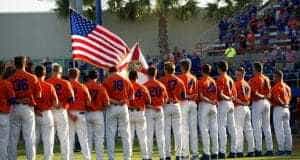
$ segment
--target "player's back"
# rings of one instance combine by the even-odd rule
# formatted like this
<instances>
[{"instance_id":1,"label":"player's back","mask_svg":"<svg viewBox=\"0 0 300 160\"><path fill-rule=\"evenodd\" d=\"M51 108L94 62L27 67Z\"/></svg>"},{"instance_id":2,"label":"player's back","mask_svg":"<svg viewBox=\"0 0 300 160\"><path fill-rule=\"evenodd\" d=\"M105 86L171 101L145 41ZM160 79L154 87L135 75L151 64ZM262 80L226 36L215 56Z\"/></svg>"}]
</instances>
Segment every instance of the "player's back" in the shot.
<instances>
[{"instance_id":1,"label":"player's back","mask_svg":"<svg viewBox=\"0 0 300 160\"><path fill-rule=\"evenodd\" d=\"M98 83L94 81L90 81L86 83L85 84L89 91L91 98L91 104L89 106L89 110L94 111L100 110L104 110L104 108L108 103L109 105L109 98L106 90L104 86L100 83Z\"/></svg>"},{"instance_id":2,"label":"player's back","mask_svg":"<svg viewBox=\"0 0 300 160\"><path fill-rule=\"evenodd\" d=\"M69 107L69 103L74 100L73 90L71 84L66 80L61 79L61 78L52 77L48 79L47 78L47 82L53 85L56 91L56 93L60 102L63 106L60 107L68 108Z\"/></svg>"},{"instance_id":3,"label":"player's back","mask_svg":"<svg viewBox=\"0 0 300 160\"><path fill-rule=\"evenodd\" d=\"M215 81L212 77L208 76L202 76L197 82L198 89L197 89L199 94L203 94L203 96L207 97L211 100L217 101L217 86Z\"/></svg>"},{"instance_id":4,"label":"player's back","mask_svg":"<svg viewBox=\"0 0 300 160\"><path fill-rule=\"evenodd\" d=\"M72 87L74 91L75 100L71 103L70 104L70 110L74 110L85 111L88 103L86 103L90 101L90 96L87 87L83 84L77 81L73 80L70 81Z\"/></svg>"},{"instance_id":5,"label":"player's back","mask_svg":"<svg viewBox=\"0 0 300 160\"><path fill-rule=\"evenodd\" d=\"M39 82L42 89L42 93L40 98L36 98L37 108L42 111L45 110L51 109L52 106L53 108L53 103L54 101L57 97L53 85L45 81L41 81L41 79Z\"/></svg>"},{"instance_id":6,"label":"player's back","mask_svg":"<svg viewBox=\"0 0 300 160\"><path fill-rule=\"evenodd\" d=\"M189 73L183 73L179 75L178 76L178 77L184 84L186 90L186 94L189 95L193 95L197 94L197 81L196 77ZM196 100L194 97L193 100Z\"/></svg>"},{"instance_id":7,"label":"player's back","mask_svg":"<svg viewBox=\"0 0 300 160\"><path fill-rule=\"evenodd\" d=\"M165 75L165 76L160 79L160 80L166 87L168 93L169 101L176 103L180 101L178 100L182 100L186 98L186 92L184 84L179 78L174 75Z\"/></svg>"},{"instance_id":8,"label":"player's back","mask_svg":"<svg viewBox=\"0 0 300 160\"><path fill-rule=\"evenodd\" d=\"M151 105L154 106L160 106L167 102L166 101L168 97L166 88L165 87L160 81L156 80L148 80L144 85L148 90L150 94L151 100Z\"/></svg>"},{"instance_id":9,"label":"player's back","mask_svg":"<svg viewBox=\"0 0 300 160\"><path fill-rule=\"evenodd\" d=\"M110 98L117 100L127 100L132 98L133 94L133 88L131 82L127 79L123 77L118 74L114 74L110 76L103 82L103 84L107 91Z\"/></svg>"},{"instance_id":10,"label":"player's back","mask_svg":"<svg viewBox=\"0 0 300 160\"><path fill-rule=\"evenodd\" d=\"M251 97L253 101L255 101L259 99L260 98L255 95L255 92L257 92L266 96L271 92L270 81L268 77L267 77L263 74L258 73L256 74L249 80L249 84L252 90L251 92L252 96Z\"/></svg>"},{"instance_id":11,"label":"player's back","mask_svg":"<svg viewBox=\"0 0 300 160\"><path fill-rule=\"evenodd\" d=\"M26 100L26 104L27 103L30 105L35 105L35 102L34 97L38 97L40 95L41 89L40 84L39 86L38 79L34 75L22 70L17 70L8 80L12 83L16 96L17 99L21 99Z\"/></svg>"},{"instance_id":12,"label":"player's back","mask_svg":"<svg viewBox=\"0 0 300 160\"><path fill-rule=\"evenodd\" d=\"M10 111L10 104L9 102L13 101L13 100L15 97L15 93L13 89L13 87L11 83L12 82L10 82L6 80L0 80L0 110L1 113L9 113Z\"/></svg>"},{"instance_id":13,"label":"player's back","mask_svg":"<svg viewBox=\"0 0 300 160\"><path fill-rule=\"evenodd\" d=\"M134 82L132 83L134 90L134 99L132 100L130 100L130 106L137 107L141 107L139 108L144 109L146 104L150 102L150 99L148 89L143 85L136 83L138 82Z\"/></svg>"},{"instance_id":14,"label":"player's back","mask_svg":"<svg viewBox=\"0 0 300 160\"><path fill-rule=\"evenodd\" d=\"M227 96L232 97L234 93L234 82L230 76L226 74L222 75L221 75L217 78L216 83L217 84L219 100L222 100L220 96L221 91Z\"/></svg>"}]
</instances>

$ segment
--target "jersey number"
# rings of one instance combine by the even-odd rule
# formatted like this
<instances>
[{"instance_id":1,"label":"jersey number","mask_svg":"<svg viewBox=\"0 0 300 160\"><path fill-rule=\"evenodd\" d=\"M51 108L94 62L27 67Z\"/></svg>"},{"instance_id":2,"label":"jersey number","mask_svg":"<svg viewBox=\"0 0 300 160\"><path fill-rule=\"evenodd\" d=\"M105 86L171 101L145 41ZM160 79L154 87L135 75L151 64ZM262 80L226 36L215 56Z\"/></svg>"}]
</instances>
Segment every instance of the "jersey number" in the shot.
<instances>
[{"instance_id":1,"label":"jersey number","mask_svg":"<svg viewBox=\"0 0 300 160\"><path fill-rule=\"evenodd\" d=\"M175 80L171 80L169 81L168 82L168 90L170 90L170 91L175 89L177 84L177 81Z\"/></svg>"},{"instance_id":2,"label":"jersey number","mask_svg":"<svg viewBox=\"0 0 300 160\"><path fill-rule=\"evenodd\" d=\"M152 87L154 88L150 88L149 90L151 97L160 97L161 95L161 89L158 87Z\"/></svg>"},{"instance_id":3,"label":"jersey number","mask_svg":"<svg viewBox=\"0 0 300 160\"><path fill-rule=\"evenodd\" d=\"M15 91L24 91L28 90L29 86L27 80L25 79L18 79L14 81L14 87Z\"/></svg>"},{"instance_id":4,"label":"jersey number","mask_svg":"<svg viewBox=\"0 0 300 160\"><path fill-rule=\"evenodd\" d=\"M90 90L90 94L93 101L94 100L97 98L98 92L97 90Z\"/></svg>"},{"instance_id":5,"label":"jersey number","mask_svg":"<svg viewBox=\"0 0 300 160\"><path fill-rule=\"evenodd\" d=\"M142 97L142 92L139 90L138 89L135 93L135 97L138 98Z\"/></svg>"},{"instance_id":6,"label":"jersey number","mask_svg":"<svg viewBox=\"0 0 300 160\"><path fill-rule=\"evenodd\" d=\"M59 94L63 94L61 93L62 87L63 86L59 84L55 84L54 86L57 94L58 94L59 97L61 95Z\"/></svg>"},{"instance_id":7,"label":"jersey number","mask_svg":"<svg viewBox=\"0 0 300 160\"><path fill-rule=\"evenodd\" d=\"M113 82L113 89L118 91L122 91L124 87L123 80L117 80Z\"/></svg>"}]
</instances>

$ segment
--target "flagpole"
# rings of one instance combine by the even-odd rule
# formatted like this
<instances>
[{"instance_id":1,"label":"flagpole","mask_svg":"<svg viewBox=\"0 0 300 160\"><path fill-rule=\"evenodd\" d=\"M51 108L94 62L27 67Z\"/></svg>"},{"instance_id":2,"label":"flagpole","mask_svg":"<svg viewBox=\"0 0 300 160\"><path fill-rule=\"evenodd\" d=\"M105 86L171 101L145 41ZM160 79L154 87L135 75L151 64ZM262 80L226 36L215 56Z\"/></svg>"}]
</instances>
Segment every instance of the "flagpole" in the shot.
<instances>
[{"instance_id":1,"label":"flagpole","mask_svg":"<svg viewBox=\"0 0 300 160\"><path fill-rule=\"evenodd\" d=\"M96 23L100 25L102 25L103 21L102 23L102 0L96 0Z\"/></svg>"},{"instance_id":2,"label":"flagpole","mask_svg":"<svg viewBox=\"0 0 300 160\"><path fill-rule=\"evenodd\" d=\"M83 11L82 8L82 0L71 0L69 1L73 1L73 5L76 10L76 12L80 13L81 15ZM73 68L77 67L76 66L76 60L73 60Z\"/></svg>"},{"instance_id":3,"label":"flagpole","mask_svg":"<svg viewBox=\"0 0 300 160\"><path fill-rule=\"evenodd\" d=\"M102 0L96 0L96 14L95 12L96 16L96 23L100 25L104 24L103 23L102 12ZM100 69L99 67L98 74L102 75L100 77L101 81L103 81L104 71L101 67Z\"/></svg>"}]
</instances>

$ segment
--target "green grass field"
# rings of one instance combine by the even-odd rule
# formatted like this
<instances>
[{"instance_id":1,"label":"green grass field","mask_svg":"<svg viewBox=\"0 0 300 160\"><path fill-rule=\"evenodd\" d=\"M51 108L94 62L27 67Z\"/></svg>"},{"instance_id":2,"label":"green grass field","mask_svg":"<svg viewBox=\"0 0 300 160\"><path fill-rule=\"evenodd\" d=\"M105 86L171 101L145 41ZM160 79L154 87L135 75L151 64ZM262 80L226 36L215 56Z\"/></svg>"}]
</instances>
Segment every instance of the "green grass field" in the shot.
<instances>
[{"instance_id":1,"label":"green grass field","mask_svg":"<svg viewBox=\"0 0 300 160\"><path fill-rule=\"evenodd\" d=\"M300 135L298 135L293 137L293 152L292 156L286 157L275 157L277 156L271 157L262 157L256 158L258 157L252 158L238 158L241 160L249 160L247 159L254 160L300 160ZM137 145L137 141L133 150L133 160L138 160L142 159L140 157L139 147ZM122 148L119 142L116 148L116 157L115 155L116 160L122 160ZM18 160L25 160L25 153L24 148L25 147L21 146L19 148L19 153ZM54 156L54 160L60 160L59 146L56 146L54 150L55 154ZM38 150L37 159L38 160L42 160L43 158L42 146L39 146ZM74 159L78 160L82 160L83 158L80 152L76 152L75 154L74 152ZM157 148L154 148L154 151L153 160L155 160L159 159ZM95 152L92 152L93 160L97 158L96 157ZM105 159L108 159L106 154Z\"/></svg>"}]
</instances>

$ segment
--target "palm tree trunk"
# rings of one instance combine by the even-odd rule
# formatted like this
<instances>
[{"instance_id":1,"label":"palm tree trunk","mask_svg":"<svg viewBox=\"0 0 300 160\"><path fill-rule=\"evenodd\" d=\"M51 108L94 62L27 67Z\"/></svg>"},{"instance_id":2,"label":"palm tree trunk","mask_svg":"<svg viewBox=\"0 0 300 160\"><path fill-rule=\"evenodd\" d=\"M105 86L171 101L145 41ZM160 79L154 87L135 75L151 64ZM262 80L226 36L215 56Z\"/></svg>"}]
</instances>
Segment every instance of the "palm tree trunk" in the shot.
<instances>
[{"instance_id":1,"label":"palm tree trunk","mask_svg":"<svg viewBox=\"0 0 300 160\"><path fill-rule=\"evenodd\" d=\"M168 40L168 22L167 18L164 14L160 13L159 15L158 28L158 36L160 53L162 55L169 54L170 52Z\"/></svg>"}]
</instances>

